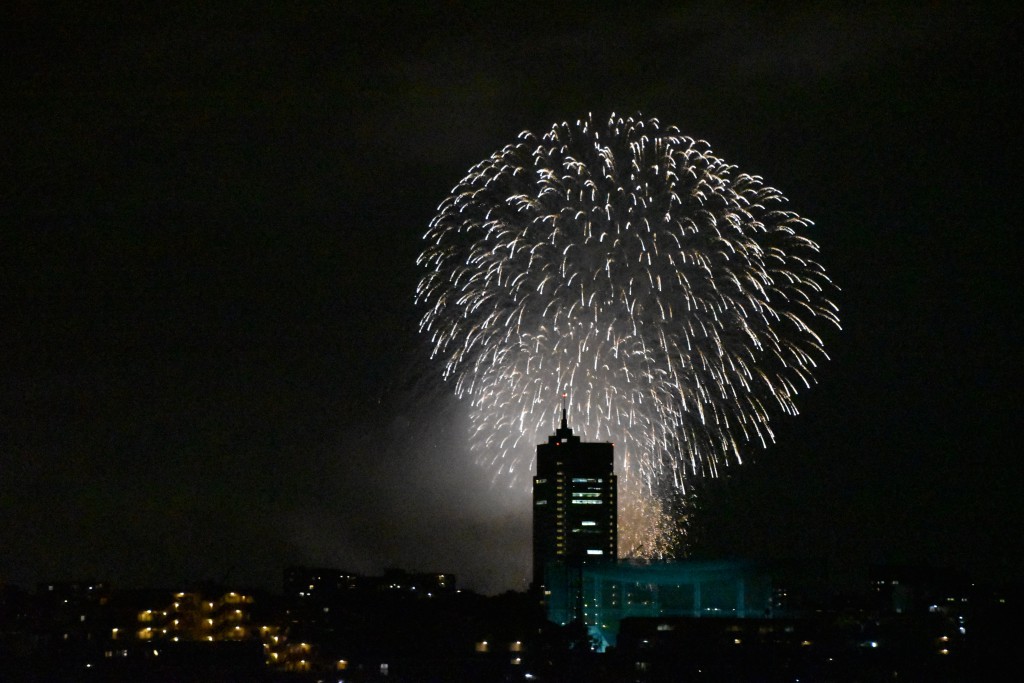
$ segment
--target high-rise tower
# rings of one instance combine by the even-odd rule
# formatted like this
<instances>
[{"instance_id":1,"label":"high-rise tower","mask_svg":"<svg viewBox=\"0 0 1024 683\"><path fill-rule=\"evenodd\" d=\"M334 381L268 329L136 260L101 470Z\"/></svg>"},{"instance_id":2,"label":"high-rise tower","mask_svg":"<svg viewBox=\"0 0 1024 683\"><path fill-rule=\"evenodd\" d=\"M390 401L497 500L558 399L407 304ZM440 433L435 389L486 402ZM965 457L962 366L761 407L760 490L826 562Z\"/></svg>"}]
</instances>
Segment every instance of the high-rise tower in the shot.
<instances>
[{"instance_id":1,"label":"high-rise tower","mask_svg":"<svg viewBox=\"0 0 1024 683\"><path fill-rule=\"evenodd\" d=\"M546 443L537 446L537 469L533 489L533 512L534 586L538 589L545 585L545 570L552 567L567 568L578 567L589 561L615 561L617 557L617 480L614 471L614 446L610 443L585 443L568 427L566 410L563 405L561 425Z\"/></svg>"}]
</instances>

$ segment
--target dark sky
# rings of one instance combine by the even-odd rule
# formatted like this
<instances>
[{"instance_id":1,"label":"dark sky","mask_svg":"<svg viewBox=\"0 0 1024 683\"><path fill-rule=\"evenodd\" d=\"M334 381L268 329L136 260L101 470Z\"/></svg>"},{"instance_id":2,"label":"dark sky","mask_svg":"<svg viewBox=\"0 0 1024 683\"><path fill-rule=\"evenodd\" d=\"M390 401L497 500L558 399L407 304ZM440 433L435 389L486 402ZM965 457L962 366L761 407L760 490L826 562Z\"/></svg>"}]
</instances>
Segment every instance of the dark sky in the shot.
<instances>
[{"instance_id":1,"label":"dark sky","mask_svg":"<svg viewBox=\"0 0 1024 683\"><path fill-rule=\"evenodd\" d=\"M786 2L752 11L745 3L663 3L622 11L559 3L558 11L452 3L417 10L396 1L357 11L344 3L200 2L190 9L122 7L98 15L80 3L24 3L5 11L0 129L0 580L29 585L40 579L97 577L130 586L212 579L276 587L287 563L323 564L371 573L389 566L457 572L463 585L486 591L525 587L530 559L528 498L495 487L466 451L463 414L424 357L412 300L420 238L438 203L469 167L520 133L584 115L641 112L710 142L720 156L784 191L793 208L816 222L813 235L837 284L844 330L827 338L833 360L800 400L801 417L776 420L777 443L702 490L699 552L824 557L839 566L878 561L953 565L986 580L1021 571L1024 493L1017 424L1023 403L1020 262L1021 13L932 2L927 9L814 8Z\"/></svg>"}]
</instances>

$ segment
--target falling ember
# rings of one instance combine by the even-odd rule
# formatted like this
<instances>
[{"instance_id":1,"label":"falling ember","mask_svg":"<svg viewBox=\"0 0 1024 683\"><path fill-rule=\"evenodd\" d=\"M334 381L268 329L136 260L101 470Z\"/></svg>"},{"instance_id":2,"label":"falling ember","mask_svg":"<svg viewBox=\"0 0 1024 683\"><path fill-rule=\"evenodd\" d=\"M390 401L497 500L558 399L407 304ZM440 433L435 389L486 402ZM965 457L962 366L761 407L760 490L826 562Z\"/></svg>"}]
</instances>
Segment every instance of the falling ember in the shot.
<instances>
[{"instance_id":1,"label":"falling ember","mask_svg":"<svg viewBox=\"0 0 1024 683\"><path fill-rule=\"evenodd\" d=\"M417 263L426 270L415 292L417 303L426 309L420 323L457 394L469 400L473 450L494 471L496 481L523 487L529 482L534 448L554 426L556 397L567 393L574 428L589 440L615 440L621 478L620 551L622 555L661 556L670 553L681 525L677 502L694 476L716 476L721 466L736 462L751 442L765 446L774 438L768 422L775 413L795 414L797 391L811 385L817 361L827 358L817 331L824 324L839 326L837 308L826 296L834 287L816 258L819 246L803 234L811 222L788 210L782 193L714 156L710 147L652 119L612 117L602 125L592 117L556 125L540 138L529 132L474 167L440 205Z\"/></svg>"}]
</instances>

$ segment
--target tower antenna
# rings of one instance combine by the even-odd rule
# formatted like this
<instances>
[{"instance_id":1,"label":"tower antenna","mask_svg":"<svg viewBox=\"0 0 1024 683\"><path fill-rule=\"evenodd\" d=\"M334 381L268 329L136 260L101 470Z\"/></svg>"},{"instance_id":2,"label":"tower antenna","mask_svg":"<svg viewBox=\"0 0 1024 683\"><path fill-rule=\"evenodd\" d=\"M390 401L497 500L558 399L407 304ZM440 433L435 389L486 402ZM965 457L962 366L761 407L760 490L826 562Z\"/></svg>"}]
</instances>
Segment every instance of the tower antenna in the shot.
<instances>
[{"instance_id":1,"label":"tower antenna","mask_svg":"<svg viewBox=\"0 0 1024 683\"><path fill-rule=\"evenodd\" d=\"M562 416L561 429L567 429L567 409L566 405L567 393L563 391L562 396Z\"/></svg>"}]
</instances>

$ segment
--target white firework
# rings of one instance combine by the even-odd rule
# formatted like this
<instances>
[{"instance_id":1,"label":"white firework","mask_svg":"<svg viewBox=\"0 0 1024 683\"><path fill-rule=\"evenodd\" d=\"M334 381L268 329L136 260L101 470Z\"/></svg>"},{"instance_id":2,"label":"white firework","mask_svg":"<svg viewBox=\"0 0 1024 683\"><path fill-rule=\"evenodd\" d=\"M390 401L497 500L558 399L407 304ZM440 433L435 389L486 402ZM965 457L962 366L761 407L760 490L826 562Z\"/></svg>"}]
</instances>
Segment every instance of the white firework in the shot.
<instances>
[{"instance_id":1,"label":"white firework","mask_svg":"<svg viewBox=\"0 0 1024 683\"><path fill-rule=\"evenodd\" d=\"M827 297L833 286L816 257L818 245L804 235L811 222L786 209L783 194L715 156L707 143L691 139L653 119L612 117L602 126L591 117L557 125L541 137L529 132L472 168L438 207L417 264L427 269L417 288L416 301L426 309L420 323L457 394L469 400L473 450L511 487L528 483L535 448L554 427L560 393L568 392L572 426L589 441L614 440L624 485L623 552L651 555L666 549L663 500L679 493L693 476L715 476L723 463L740 462L747 443L768 444L773 437L769 422L774 413L796 414L796 393L812 384L816 362L827 357L818 331L823 323L838 326L837 308Z\"/></svg>"}]
</instances>

